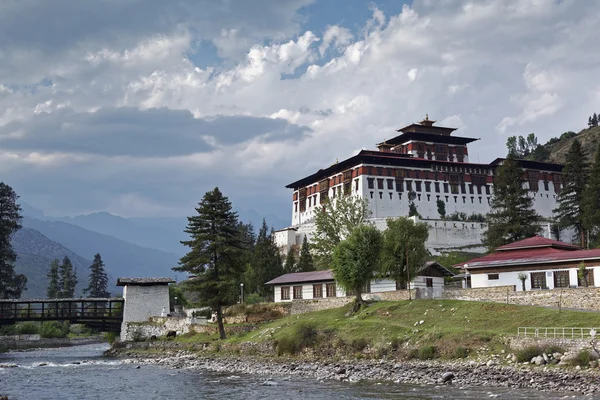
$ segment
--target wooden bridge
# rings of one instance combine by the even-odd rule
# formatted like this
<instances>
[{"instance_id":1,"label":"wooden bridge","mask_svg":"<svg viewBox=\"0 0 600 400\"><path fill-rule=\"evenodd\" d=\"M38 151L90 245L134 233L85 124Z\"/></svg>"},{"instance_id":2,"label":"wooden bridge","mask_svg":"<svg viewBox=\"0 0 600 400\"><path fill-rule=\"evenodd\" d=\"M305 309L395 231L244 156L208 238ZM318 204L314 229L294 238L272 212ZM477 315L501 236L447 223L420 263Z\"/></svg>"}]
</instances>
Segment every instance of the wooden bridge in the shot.
<instances>
[{"instance_id":1,"label":"wooden bridge","mask_svg":"<svg viewBox=\"0 0 600 400\"><path fill-rule=\"evenodd\" d=\"M31 321L68 321L72 323L83 324L102 331L109 331L120 332L123 316L124 298L71 298L69 299L32 299L0 300L0 326L13 324L18 322Z\"/></svg>"}]
</instances>

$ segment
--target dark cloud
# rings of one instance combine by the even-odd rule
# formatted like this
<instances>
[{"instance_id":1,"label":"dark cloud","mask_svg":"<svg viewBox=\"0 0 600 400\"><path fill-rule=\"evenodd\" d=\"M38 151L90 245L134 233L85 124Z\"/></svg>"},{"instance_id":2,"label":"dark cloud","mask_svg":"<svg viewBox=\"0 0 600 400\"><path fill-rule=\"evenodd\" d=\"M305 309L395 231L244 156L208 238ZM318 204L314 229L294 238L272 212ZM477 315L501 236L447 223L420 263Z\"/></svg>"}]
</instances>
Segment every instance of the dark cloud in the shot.
<instances>
[{"instance_id":1,"label":"dark cloud","mask_svg":"<svg viewBox=\"0 0 600 400\"><path fill-rule=\"evenodd\" d=\"M207 152L214 150L215 146L239 144L257 138L265 142L292 140L298 140L307 132L308 128L289 124L286 120L243 116L218 116L205 119L194 118L189 111L162 109L139 110L134 108L107 108L88 113L78 113L70 109L64 108L51 113L41 113L25 121L14 121L0 127L0 148L16 151L73 153L80 154L95 154L107 156L160 157L176 156Z\"/></svg>"}]
</instances>

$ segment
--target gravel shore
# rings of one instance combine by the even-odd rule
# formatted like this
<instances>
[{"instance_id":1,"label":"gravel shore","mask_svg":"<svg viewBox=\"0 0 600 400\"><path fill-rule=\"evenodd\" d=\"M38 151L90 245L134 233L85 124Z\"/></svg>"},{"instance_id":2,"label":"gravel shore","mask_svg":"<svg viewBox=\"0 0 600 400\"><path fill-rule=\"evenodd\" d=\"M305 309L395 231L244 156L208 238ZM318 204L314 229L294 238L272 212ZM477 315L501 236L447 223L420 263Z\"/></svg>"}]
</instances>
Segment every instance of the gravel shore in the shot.
<instances>
[{"instance_id":1,"label":"gravel shore","mask_svg":"<svg viewBox=\"0 0 600 400\"><path fill-rule=\"evenodd\" d=\"M526 388L542 391L556 391L587 395L600 394L600 374L597 369L580 370L517 364L507 365L490 365L483 361L438 361L350 360L331 362L324 360L313 361L279 358L239 357L195 354L182 350L167 350L158 354L137 353L122 349L118 351L109 351L107 354L124 358L124 363L139 364L154 364L176 369L203 369L215 372L266 375L273 377L299 376L319 380L333 379L342 381L355 382L363 380L388 381L399 383L444 385L449 384L459 387L481 386L490 387Z\"/></svg>"}]
</instances>

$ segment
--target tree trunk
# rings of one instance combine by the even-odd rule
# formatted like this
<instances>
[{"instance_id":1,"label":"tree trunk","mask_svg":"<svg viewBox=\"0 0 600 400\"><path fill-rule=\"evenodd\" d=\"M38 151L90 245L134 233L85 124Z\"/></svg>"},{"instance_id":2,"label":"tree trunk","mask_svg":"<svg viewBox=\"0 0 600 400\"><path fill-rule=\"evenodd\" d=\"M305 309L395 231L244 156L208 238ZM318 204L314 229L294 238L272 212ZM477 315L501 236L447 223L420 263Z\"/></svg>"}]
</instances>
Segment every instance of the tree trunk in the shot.
<instances>
[{"instance_id":1,"label":"tree trunk","mask_svg":"<svg viewBox=\"0 0 600 400\"><path fill-rule=\"evenodd\" d=\"M587 248L585 241L585 231L582 226L580 229L581 243L581 247L583 248Z\"/></svg>"},{"instance_id":2,"label":"tree trunk","mask_svg":"<svg viewBox=\"0 0 600 400\"><path fill-rule=\"evenodd\" d=\"M217 307L217 320L219 331L220 339L226 339L226 334L224 328L222 313L222 309L220 301L219 300Z\"/></svg>"},{"instance_id":3,"label":"tree trunk","mask_svg":"<svg viewBox=\"0 0 600 400\"><path fill-rule=\"evenodd\" d=\"M362 306L364 303L363 298L362 300L361 288L356 288L354 290L356 294L355 302L351 312L353 314L359 311Z\"/></svg>"}]
</instances>

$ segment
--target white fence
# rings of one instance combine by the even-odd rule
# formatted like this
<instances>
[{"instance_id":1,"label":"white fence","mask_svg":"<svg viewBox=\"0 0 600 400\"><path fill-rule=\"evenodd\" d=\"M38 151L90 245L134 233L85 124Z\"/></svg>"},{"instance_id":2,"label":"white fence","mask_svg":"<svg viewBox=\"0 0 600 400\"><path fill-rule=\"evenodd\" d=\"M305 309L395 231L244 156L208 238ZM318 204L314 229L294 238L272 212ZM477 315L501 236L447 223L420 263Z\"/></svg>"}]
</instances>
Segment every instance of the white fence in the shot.
<instances>
[{"instance_id":1,"label":"white fence","mask_svg":"<svg viewBox=\"0 0 600 400\"><path fill-rule=\"evenodd\" d=\"M553 338L576 339L585 339L587 338L594 339L598 331L598 328L580 327L582 328L556 327L518 327L518 336Z\"/></svg>"}]
</instances>

